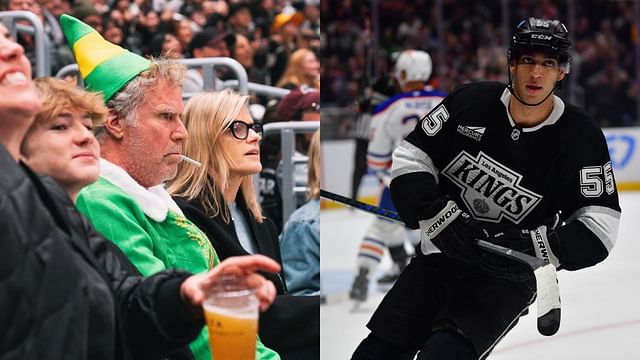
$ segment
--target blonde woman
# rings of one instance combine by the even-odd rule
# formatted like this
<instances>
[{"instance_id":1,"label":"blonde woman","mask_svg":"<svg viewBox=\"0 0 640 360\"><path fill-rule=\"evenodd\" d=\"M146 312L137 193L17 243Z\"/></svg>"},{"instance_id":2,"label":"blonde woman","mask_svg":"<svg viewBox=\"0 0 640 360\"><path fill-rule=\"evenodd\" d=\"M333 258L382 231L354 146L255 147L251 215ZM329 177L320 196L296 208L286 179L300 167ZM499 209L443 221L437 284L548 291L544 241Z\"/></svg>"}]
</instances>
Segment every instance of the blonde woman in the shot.
<instances>
[{"instance_id":1,"label":"blonde woman","mask_svg":"<svg viewBox=\"0 0 640 360\"><path fill-rule=\"evenodd\" d=\"M306 85L317 90L320 90L320 63L314 52L308 49L299 49L292 53L287 62L287 64L283 74L276 84L276 86L288 89L293 89L302 85Z\"/></svg>"},{"instance_id":2,"label":"blonde woman","mask_svg":"<svg viewBox=\"0 0 640 360\"><path fill-rule=\"evenodd\" d=\"M190 135L184 146L184 154L203 163L199 168L186 163L180 163L177 175L167 188L187 218L203 230L212 243L220 259L247 254L262 254L281 262L278 234L272 222L263 216L253 186L252 177L261 171L259 143L262 133L262 126L253 120L248 109L247 96L242 96L230 90L225 90L218 92L205 92L192 97L187 104L183 118L184 124ZM264 275L275 284L278 294L274 306L267 312L261 315L260 326L260 335L264 343L278 352L283 359L317 359L319 348L319 298L288 296L283 272Z\"/></svg>"},{"instance_id":3,"label":"blonde woman","mask_svg":"<svg viewBox=\"0 0 640 360\"><path fill-rule=\"evenodd\" d=\"M309 191L308 195L309 201L292 213L284 227L280 243L282 256L283 267L289 291L295 295L312 295L319 294L320 286L320 271L319 267L320 253L320 201L319 197L320 191L320 133L318 129L312 137L308 153L308 179Z\"/></svg>"}]
</instances>

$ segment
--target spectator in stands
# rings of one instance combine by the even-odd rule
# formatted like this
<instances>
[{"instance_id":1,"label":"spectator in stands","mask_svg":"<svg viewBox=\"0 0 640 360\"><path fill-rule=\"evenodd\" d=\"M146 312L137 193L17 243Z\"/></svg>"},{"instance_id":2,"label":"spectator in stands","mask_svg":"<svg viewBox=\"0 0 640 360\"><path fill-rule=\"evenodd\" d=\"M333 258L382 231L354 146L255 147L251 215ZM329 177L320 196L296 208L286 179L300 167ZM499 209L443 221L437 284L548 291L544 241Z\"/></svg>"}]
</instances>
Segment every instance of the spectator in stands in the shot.
<instances>
[{"instance_id":1,"label":"spectator in stands","mask_svg":"<svg viewBox=\"0 0 640 360\"><path fill-rule=\"evenodd\" d=\"M173 34L180 43L180 44L185 56L187 49L189 49L190 44L194 36L194 31L190 20L186 18L181 17L174 22Z\"/></svg>"},{"instance_id":2,"label":"spectator in stands","mask_svg":"<svg viewBox=\"0 0 640 360\"><path fill-rule=\"evenodd\" d=\"M162 47L162 52L167 58L172 59L179 59L184 58L184 49L182 43L176 36L170 33L166 33L163 38Z\"/></svg>"},{"instance_id":3,"label":"spectator in stands","mask_svg":"<svg viewBox=\"0 0 640 360\"><path fill-rule=\"evenodd\" d=\"M202 15L206 18L206 23L202 27L216 27L220 23L224 23L229 13L229 5L226 1L214 0L204 0L201 4Z\"/></svg>"},{"instance_id":4,"label":"spectator in stands","mask_svg":"<svg viewBox=\"0 0 640 360\"><path fill-rule=\"evenodd\" d=\"M33 123L25 135L20 150L23 161L36 172L49 175L55 178L74 202L80 189L87 185L96 181L99 176L99 162L100 152L99 146L92 132L92 128L102 125L108 112L100 95L80 90L74 83L54 78L41 78L33 81L43 101L43 108L36 116Z\"/></svg>"},{"instance_id":5,"label":"spectator in stands","mask_svg":"<svg viewBox=\"0 0 640 360\"><path fill-rule=\"evenodd\" d=\"M289 6L284 8L282 12L276 15L270 27L269 48L270 56L272 64L270 68L271 76L274 81L281 78L290 57L292 53L296 50L295 45L295 41L300 27L304 20L304 15Z\"/></svg>"},{"instance_id":6,"label":"spectator in stands","mask_svg":"<svg viewBox=\"0 0 640 360\"><path fill-rule=\"evenodd\" d=\"M319 38L320 34L320 10L319 6L320 4L320 0L304 0L303 13L305 17L305 21L301 24L301 30L308 29L315 33Z\"/></svg>"},{"instance_id":7,"label":"spectator in stands","mask_svg":"<svg viewBox=\"0 0 640 360\"><path fill-rule=\"evenodd\" d=\"M263 310L272 301L274 292L272 283L253 273L258 270L279 271L279 265L266 257L258 256L227 260L208 273L193 275L183 271L163 271L146 278L135 276L122 268L117 255L110 251L107 243L73 207L69 197L52 178L36 176L25 162L18 164L24 135L42 108L42 102L32 82L30 65L21 46L12 40L6 27L0 23L0 68L2 72L0 84L0 140L0 213L3 234L0 255L0 286L3 290L0 302L0 329L5 330L0 342L0 354L28 359L56 356L62 356L67 359L103 359L166 358L171 351L187 344L203 326L201 304L208 286L223 274L244 274L258 285ZM92 172L96 169L70 160L68 169L51 170L60 177L66 172L74 175L80 167ZM39 155L32 142L27 145L32 160ZM64 147L58 147L61 157L69 150ZM49 135L51 151L56 133ZM32 136L36 136L43 128L33 130ZM81 182L89 180L83 174ZM65 141L61 132L58 140Z\"/></svg>"},{"instance_id":8,"label":"spectator in stands","mask_svg":"<svg viewBox=\"0 0 640 360\"><path fill-rule=\"evenodd\" d=\"M188 134L180 119L183 109L181 82L184 78L185 66L160 59L152 62L130 52L121 52L80 21L69 16L62 16L61 23L76 57L87 88L101 92L109 111L106 122L95 130L101 147L100 176L97 182L82 189L77 198L78 209L90 219L98 231L121 248L142 274L148 277L172 267L196 273L206 272L218 265L219 260L215 250L202 231L182 215L181 211L165 190L163 182L174 176L181 158L182 146ZM190 346L196 359L207 360L211 358L206 328ZM279 359L278 355L257 340L257 359ZM94 54L115 54L110 57L95 58ZM91 42L82 41L85 37L92 35Z\"/></svg>"},{"instance_id":9,"label":"spectator in stands","mask_svg":"<svg viewBox=\"0 0 640 360\"><path fill-rule=\"evenodd\" d=\"M263 169L260 174L260 194L262 207L266 215L274 221L279 233L282 231L284 220L282 216L282 202L280 186L279 171L281 159L281 143L279 134L264 138L261 144L261 160ZM306 120L313 121L318 121L320 117L319 105L320 101L320 91L303 86L293 90L285 96L275 105L267 109L263 123ZM299 165L294 168L295 183L304 185L307 178L307 172L305 166ZM298 135L296 139L296 151L300 154L306 154L308 147L308 136ZM305 202L302 198L300 203Z\"/></svg>"},{"instance_id":10,"label":"spectator in stands","mask_svg":"<svg viewBox=\"0 0 640 360\"><path fill-rule=\"evenodd\" d=\"M229 33L216 31L214 28L207 28L195 35L192 40L189 46L189 51L193 58L218 57L229 57L230 55L228 44L235 44L235 35ZM204 88L203 69L188 69L183 88L186 93L194 93L202 91ZM222 70L216 73L215 84L219 83Z\"/></svg>"},{"instance_id":11,"label":"spectator in stands","mask_svg":"<svg viewBox=\"0 0 640 360\"><path fill-rule=\"evenodd\" d=\"M313 51L316 55L316 58L319 54L320 48L320 36L313 30L309 28L302 28L299 32L297 36L296 43L296 49L308 49Z\"/></svg>"},{"instance_id":12,"label":"spectator in stands","mask_svg":"<svg viewBox=\"0 0 640 360\"><path fill-rule=\"evenodd\" d=\"M233 256L261 253L281 262L278 234L271 220L263 215L254 191L253 176L261 170L259 143L262 132L261 124L255 122L249 112L247 98L227 89L219 92L205 92L196 95L189 100L185 110L184 123L191 136L185 144L185 154L201 162L202 166L196 168L185 163L179 164L177 176L171 182L168 189L188 219L205 232L222 259ZM279 352L283 359L317 359L319 355L319 297L297 297L288 295L283 273L269 276L278 290L276 304L260 319L260 335L264 342Z\"/></svg>"},{"instance_id":13,"label":"spectator in stands","mask_svg":"<svg viewBox=\"0 0 640 360\"><path fill-rule=\"evenodd\" d=\"M79 89L75 83L56 78L44 77L34 81L43 103L43 107L25 134L20 147L21 160L38 174L50 176L61 186L67 196L60 197L62 192L52 190L51 195L56 197L55 201L67 208L70 222L78 228L93 231L87 227L88 223L75 209L74 205L79 191L85 186L95 182L99 176L99 145L92 132L92 128L102 125L108 112L100 95ZM118 258L121 267L131 275L141 275L119 248L109 241L103 241L105 247ZM188 351L185 345L181 352Z\"/></svg>"},{"instance_id":14,"label":"spectator in stands","mask_svg":"<svg viewBox=\"0 0 640 360\"><path fill-rule=\"evenodd\" d=\"M318 90L320 89L320 63L314 52L308 49L298 49L290 57L284 72L282 76L276 84L276 86L288 89L292 89L301 85L305 85Z\"/></svg>"},{"instance_id":15,"label":"spectator in stands","mask_svg":"<svg viewBox=\"0 0 640 360\"><path fill-rule=\"evenodd\" d=\"M102 34L106 40L110 42L123 47L130 48L125 44L124 40L125 40L123 31L121 26L116 22L112 20L106 20L104 27L104 33ZM138 51L133 51L136 52Z\"/></svg>"},{"instance_id":16,"label":"spectator in stands","mask_svg":"<svg viewBox=\"0 0 640 360\"><path fill-rule=\"evenodd\" d=\"M40 0L39 2L42 7L48 11L43 13L48 18L47 12L51 15L52 19L47 21L53 21L57 23L59 16L65 13L71 13L71 1L67 0ZM58 28L62 37L63 35L61 30L58 25Z\"/></svg>"},{"instance_id":17,"label":"spectator in stands","mask_svg":"<svg viewBox=\"0 0 640 360\"><path fill-rule=\"evenodd\" d=\"M75 3L72 12L74 16L92 27L101 34L103 33L102 15L96 8L93 4L83 1Z\"/></svg>"},{"instance_id":18,"label":"spectator in stands","mask_svg":"<svg viewBox=\"0 0 640 360\"><path fill-rule=\"evenodd\" d=\"M234 43L230 45L231 52L231 56L241 64L247 72L248 77L250 82L254 82L262 84L266 84L266 72L254 67L254 50L248 38L241 34L236 34Z\"/></svg>"},{"instance_id":19,"label":"spectator in stands","mask_svg":"<svg viewBox=\"0 0 640 360\"><path fill-rule=\"evenodd\" d=\"M45 34L48 38L50 45L50 51L47 55L50 59L51 71L56 72L64 66L73 62L73 58L69 50L64 41L64 37L56 19L47 9L42 7L36 0L0 0L0 11L27 11L36 15L42 23ZM37 69L35 49L36 49L35 38L33 35L22 32L18 34L18 41L24 48L27 57L30 61L34 71ZM31 27L31 23L27 21L21 23Z\"/></svg>"},{"instance_id":20,"label":"spectator in stands","mask_svg":"<svg viewBox=\"0 0 640 360\"><path fill-rule=\"evenodd\" d=\"M232 57L240 63L247 73L249 82L261 84L268 84L268 70L254 66L254 50L248 38L240 34L236 34L235 38L227 37L227 43ZM260 113L264 114L265 109L264 104L268 103L268 97L253 93L250 98L250 102L254 107L251 109L260 108ZM237 80L237 76L231 72L226 72L223 76L223 80L233 79ZM256 121L262 121L263 116L258 113L254 115ZM251 110L253 115L254 110Z\"/></svg>"},{"instance_id":21,"label":"spectator in stands","mask_svg":"<svg viewBox=\"0 0 640 360\"><path fill-rule=\"evenodd\" d=\"M161 32L153 36L150 46L151 52L152 57L164 57L168 59L179 59L183 58L182 44L178 40L173 34Z\"/></svg>"},{"instance_id":22,"label":"spectator in stands","mask_svg":"<svg viewBox=\"0 0 640 360\"><path fill-rule=\"evenodd\" d=\"M290 93L284 96L280 101L278 105L278 121L320 121L320 92L318 88L310 86L306 84L303 84L292 89ZM306 145L303 150L306 154L307 149Z\"/></svg>"},{"instance_id":23,"label":"spectator in stands","mask_svg":"<svg viewBox=\"0 0 640 360\"><path fill-rule=\"evenodd\" d=\"M241 1L236 3L231 4L229 8L229 13L227 23L228 31L236 34L240 34L245 36L249 36L255 27L250 9L249 2Z\"/></svg>"},{"instance_id":24,"label":"spectator in stands","mask_svg":"<svg viewBox=\"0 0 640 360\"><path fill-rule=\"evenodd\" d=\"M162 27L165 25L160 22L160 18L157 12L153 11L150 11L145 14L140 12L138 21L136 25L136 35L139 39L141 50L143 55L151 55L151 49L150 45L154 36L159 33L167 31ZM92 25L85 21L83 21L89 25Z\"/></svg>"},{"instance_id":25,"label":"spectator in stands","mask_svg":"<svg viewBox=\"0 0 640 360\"><path fill-rule=\"evenodd\" d=\"M308 202L292 213L284 227L281 237L280 247L282 256L282 261L287 287L292 295L314 295L319 294L320 288L320 201L319 197L320 191L320 130L313 134L308 154L308 188Z\"/></svg>"}]
</instances>

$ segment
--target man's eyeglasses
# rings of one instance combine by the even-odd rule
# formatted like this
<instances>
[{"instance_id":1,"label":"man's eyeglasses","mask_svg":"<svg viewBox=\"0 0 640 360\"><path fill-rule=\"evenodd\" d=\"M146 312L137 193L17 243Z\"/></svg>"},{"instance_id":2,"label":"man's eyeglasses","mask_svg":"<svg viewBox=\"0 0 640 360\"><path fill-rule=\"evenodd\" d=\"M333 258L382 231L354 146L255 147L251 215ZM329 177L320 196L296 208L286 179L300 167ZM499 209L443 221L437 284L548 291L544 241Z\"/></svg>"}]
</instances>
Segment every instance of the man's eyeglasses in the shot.
<instances>
[{"instance_id":1,"label":"man's eyeglasses","mask_svg":"<svg viewBox=\"0 0 640 360\"><path fill-rule=\"evenodd\" d=\"M234 120L228 124L225 130L230 130L233 136L240 140L246 140L249 134L249 129L251 129L255 132L262 137L263 133L263 129L262 124L256 122L249 124L243 121L239 120Z\"/></svg>"}]
</instances>

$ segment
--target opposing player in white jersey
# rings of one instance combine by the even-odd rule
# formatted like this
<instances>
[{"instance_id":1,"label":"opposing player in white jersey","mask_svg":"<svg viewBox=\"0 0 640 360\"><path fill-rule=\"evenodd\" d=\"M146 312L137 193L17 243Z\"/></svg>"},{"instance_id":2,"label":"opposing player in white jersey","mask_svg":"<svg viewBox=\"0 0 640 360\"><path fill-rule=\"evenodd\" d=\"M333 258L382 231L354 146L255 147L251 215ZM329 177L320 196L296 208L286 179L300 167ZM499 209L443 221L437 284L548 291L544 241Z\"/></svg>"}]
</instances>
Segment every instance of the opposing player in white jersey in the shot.
<instances>
[{"instance_id":1,"label":"opposing player in white jersey","mask_svg":"<svg viewBox=\"0 0 640 360\"><path fill-rule=\"evenodd\" d=\"M375 174L385 186L380 197L379 206L386 209L395 210L390 196L389 187L392 152L409 133L413 130L420 119L441 102L446 94L426 88L425 81L429 79L432 69L431 58L427 52L415 50L405 50L398 57L394 70L394 76L402 92L378 105L373 114L371 136L367 151L367 163L369 170ZM410 240L414 246L419 242L419 233L387 220L375 218L369 227L359 249L357 257L358 273L354 280L349 296L356 301L366 301L370 275L380 262L384 253L384 249L388 248L393 261L392 270L377 281L382 285L392 284L407 263L408 255L404 246L405 240Z\"/></svg>"}]
</instances>

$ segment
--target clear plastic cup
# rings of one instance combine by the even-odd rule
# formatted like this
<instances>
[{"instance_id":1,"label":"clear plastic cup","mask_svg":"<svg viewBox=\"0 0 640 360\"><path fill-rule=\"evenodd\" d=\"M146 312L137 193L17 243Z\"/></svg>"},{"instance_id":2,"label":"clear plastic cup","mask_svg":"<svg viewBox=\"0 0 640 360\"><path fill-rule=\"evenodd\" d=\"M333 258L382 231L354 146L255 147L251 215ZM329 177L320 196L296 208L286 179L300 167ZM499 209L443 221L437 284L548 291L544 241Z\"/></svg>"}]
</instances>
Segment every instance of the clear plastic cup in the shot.
<instances>
[{"instance_id":1,"label":"clear plastic cup","mask_svg":"<svg viewBox=\"0 0 640 360\"><path fill-rule=\"evenodd\" d=\"M207 297L203 303L204 312L209 334L209 341L213 359L218 360L255 360L258 324L259 302L254 289L250 287L240 278L232 276L225 276L216 281L208 292Z\"/></svg>"}]
</instances>

